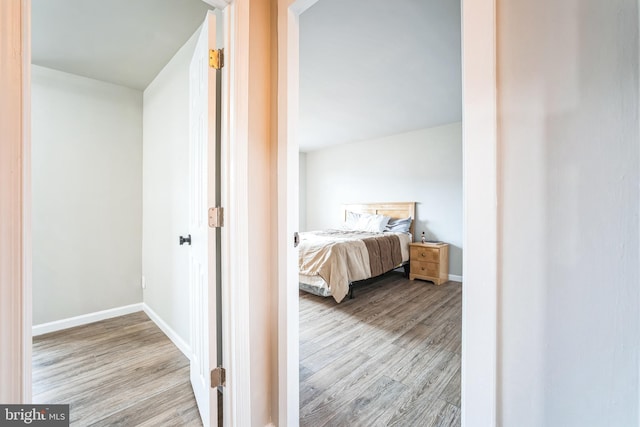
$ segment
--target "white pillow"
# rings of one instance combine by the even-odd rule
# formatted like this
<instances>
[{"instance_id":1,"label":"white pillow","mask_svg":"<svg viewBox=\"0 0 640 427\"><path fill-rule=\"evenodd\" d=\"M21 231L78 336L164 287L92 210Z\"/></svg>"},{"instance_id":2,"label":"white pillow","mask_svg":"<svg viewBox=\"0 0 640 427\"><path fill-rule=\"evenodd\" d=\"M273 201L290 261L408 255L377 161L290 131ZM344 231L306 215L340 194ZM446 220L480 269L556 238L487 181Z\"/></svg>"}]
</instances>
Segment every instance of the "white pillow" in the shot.
<instances>
[{"instance_id":1,"label":"white pillow","mask_svg":"<svg viewBox=\"0 0 640 427\"><path fill-rule=\"evenodd\" d=\"M411 221L412 223L412 217L401 219L391 219L385 228L384 232L397 232L406 233L410 231Z\"/></svg>"},{"instance_id":2,"label":"white pillow","mask_svg":"<svg viewBox=\"0 0 640 427\"><path fill-rule=\"evenodd\" d=\"M376 232L376 233L384 231L387 224L391 218L387 216L347 211L344 224L343 223L342 229L346 230L359 231Z\"/></svg>"},{"instance_id":3,"label":"white pillow","mask_svg":"<svg viewBox=\"0 0 640 427\"><path fill-rule=\"evenodd\" d=\"M367 220L364 231L370 231L376 233L382 233L387 224L391 218L387 216L381 215L371 215ZM362 217L360 217L360 221L362 221Z\"/></svg>"},{"instance_id":4,"label":"white pillow","mask_svg":"<svg viewBox=\"0 0 640 427\"><path fill-rule=\"evenodd\" d=\"M356 226L361 216L361 214L349 211L346 211L345 221L342 227L343 230L356 230Z\"/></svg>"}]
</instances>

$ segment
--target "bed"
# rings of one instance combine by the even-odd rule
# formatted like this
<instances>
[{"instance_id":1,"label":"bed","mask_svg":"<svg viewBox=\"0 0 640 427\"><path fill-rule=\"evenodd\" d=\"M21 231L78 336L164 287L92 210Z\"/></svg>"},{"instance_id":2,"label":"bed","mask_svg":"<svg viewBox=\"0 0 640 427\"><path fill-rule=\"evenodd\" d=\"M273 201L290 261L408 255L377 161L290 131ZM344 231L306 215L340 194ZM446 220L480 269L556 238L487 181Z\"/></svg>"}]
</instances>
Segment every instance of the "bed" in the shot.
<instances>
[{"instance_id":1,"label":"bed","mask_svg":"<svg viewBox=\"0 0 640 427\"><path fill-rule=\"evenodd\" d=\"M381 203L351 204L343 206L345 223L341 229L324 230L300 233L299 256L299 286L301 290L325 297L332 296L339 304L347 295L353 296L353 283L381 275L404 265L406 273L409 260L409 243L413 242L414 234L415 202L403 202L401 203ZM378 230L379 221L383 221L386 227L384 233ZM383 218L388 218L389 224ZM362 227L363 221L367 226Z\"/></svg>"}]
</instances>

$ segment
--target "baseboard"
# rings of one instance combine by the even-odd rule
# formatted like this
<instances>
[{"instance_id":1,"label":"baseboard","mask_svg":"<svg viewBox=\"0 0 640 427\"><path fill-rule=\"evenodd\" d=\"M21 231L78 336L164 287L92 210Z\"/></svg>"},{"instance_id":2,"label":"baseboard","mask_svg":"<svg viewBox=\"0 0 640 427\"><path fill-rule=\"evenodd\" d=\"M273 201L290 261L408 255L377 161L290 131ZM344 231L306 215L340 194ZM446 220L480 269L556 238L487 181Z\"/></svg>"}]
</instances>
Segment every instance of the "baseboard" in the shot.
<instances>
[{"instance_id":1,"label":"baseboard","mask_svg":"<svg viewBox=\"0 0 640 427\"><path fill-rule=\"evenodd\" d=\"M32 328L32 336L38 336L48 333L88 324L136 312L143 310L142 303L138 303L129 305L100 311L51 322L35 325Z\"/></svg>"},{"instance_id":2,"label":"baseboard","mask_svg":"<svg viewBox=\"0 0 640 427\"><path fill-rule=\"evenodd\" d=\"M463 276L459 275L455 275L449 274L448 276L448 280L450 281L463 282Z\"/></svg>"},{"instance_id":3,"label":"baseboard","mask_svg":"<svg viewBox=\"0 0 640 427\"><path fill-rule=\"evenodd\" d=\"M163 332L174 344L189 360L191 356L191 347L154 311L145 303L142 303L142 309L149 317Z\"/></svg>"},{"instance_id":4,"label":"baseboard","mask_svg":"<svg viewBox=\"0 0 640 427\"><path fill-rule=\"evenodd\" d=\"M104 320L129 314L140 311L144 311L148 316L163 332L186 357L190 359L191 349L177 333L156 314L149 306L144 303L138 303L129 305L100 311L51 322L32 326L32 336L36 336L84 325Z\"/></svg>"}]
</instances>

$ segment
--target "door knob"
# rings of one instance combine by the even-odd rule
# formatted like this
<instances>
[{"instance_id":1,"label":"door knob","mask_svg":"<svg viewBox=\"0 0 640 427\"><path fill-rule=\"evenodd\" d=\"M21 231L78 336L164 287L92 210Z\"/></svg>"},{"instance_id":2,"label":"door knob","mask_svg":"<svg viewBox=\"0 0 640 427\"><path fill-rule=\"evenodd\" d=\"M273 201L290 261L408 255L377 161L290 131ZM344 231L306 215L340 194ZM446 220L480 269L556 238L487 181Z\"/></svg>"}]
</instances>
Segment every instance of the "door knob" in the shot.
<instances>
[{"instance_id":1,"label":"door knob","mask_svg":"<svg viewBox=\"0 0 640 427\"><path fill-rule=\"evenodd\" d=\"M187 237L181 236L179 236L179 244L182 245L185 243L188 243L188 245L191 245L191 236L190 233Z\"/></svg>"}]
</instances>

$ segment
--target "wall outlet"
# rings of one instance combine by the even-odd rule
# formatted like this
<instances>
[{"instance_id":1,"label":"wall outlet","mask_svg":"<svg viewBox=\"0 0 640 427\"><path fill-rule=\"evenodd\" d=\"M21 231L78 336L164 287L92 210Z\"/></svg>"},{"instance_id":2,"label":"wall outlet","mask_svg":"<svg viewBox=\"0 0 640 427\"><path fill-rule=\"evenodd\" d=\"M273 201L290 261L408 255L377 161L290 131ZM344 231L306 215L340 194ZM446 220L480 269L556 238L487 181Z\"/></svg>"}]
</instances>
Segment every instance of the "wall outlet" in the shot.
<instances>
[{"instance_id":1,"label":"wall outlet","mask_svg":"<svg viewBox=\"0 0 640 427\"><path fill-rule=\"evenodd\" d=\"M141 285L142 289L146 289L146 280L144 276L142 276L141 281Z\"/></svg>"}]
</instances>

